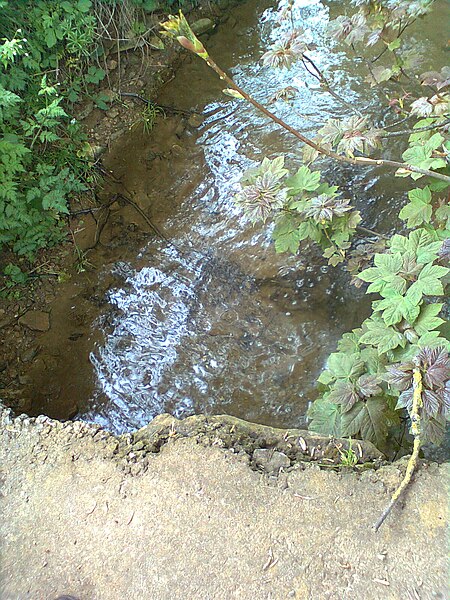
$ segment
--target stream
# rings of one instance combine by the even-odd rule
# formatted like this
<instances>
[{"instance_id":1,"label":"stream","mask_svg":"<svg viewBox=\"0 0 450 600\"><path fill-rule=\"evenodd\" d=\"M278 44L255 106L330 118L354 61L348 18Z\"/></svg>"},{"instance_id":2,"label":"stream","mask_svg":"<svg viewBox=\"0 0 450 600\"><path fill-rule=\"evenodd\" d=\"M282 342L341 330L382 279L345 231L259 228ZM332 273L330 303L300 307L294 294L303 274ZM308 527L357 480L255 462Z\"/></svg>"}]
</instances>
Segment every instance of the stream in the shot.
<instances>
[{"instance_id":1,"label":"stream","mask_svg":"<svg viewBox=\"0 0 450 600\"><path fill-rule=\"evenodd\" d=\"M33 410L47 412L50 396L48 370L52 364L52 384L61 403L64 397L76 398L78 418L96 422L116 433L134 430L164 411L181 418L193 414L230 414L247 420L280 427L305 427L307 406L317 396L315 381L342 333L358 326L371 310L363 289L355 289L343 267L329 268L317 249L307 245L296 257L275 254L269 227L247 221L232 201L243 171L264 158L285 154L288 166L294 169L301 165L301 149L295 140L249 106L222 94L220 82L202 61L192 56L185 59L174 80L164 86L158 102L202 113L191 117L161 117L150 135L136 127L116 141L104 162L167 239L148 233L132 245L124 239L103 250L103 265L95 275L102 286L103 300L86 312L77 325L88 331L77 351L77 338L67 341L71 326L61 333L66 343L53 340L49 346L58 346L58 369L50 360L36 374L40 395ZM258 60L267 47L291 27L289 22L281 22L271 3L251 0L230 11L230 16L205 42L213 58L263 104L280 88L293 84L299 90L292 106L280 101L272 106L278 115L310 137L327 118L349 116L348 110L326 93L315 90L314 80L299 63L289 71L264 68ZM367 66L326 35L326 24L350 3L341 1L295 0L293 17L316 47L310 54L335 83L336 91L380 123L393 121L385 108L386 102L364 81ZM364 225L386 234L401 226L396 217L411 183L380 169L358 169L321 160L317 164L328 183L337 185L362 213ZM413 45L426 53L422 71L445 65L444 43L448 5L440 1L433 14L411 32ZM123 207L126 221L146 230L146 223L129 207ZM404 140L396 139L384 156L399 157ZM78 311L72 296L59 304L61 310ZM441 47L426 40L443 40Z\"/></svg>"}]
</instances>

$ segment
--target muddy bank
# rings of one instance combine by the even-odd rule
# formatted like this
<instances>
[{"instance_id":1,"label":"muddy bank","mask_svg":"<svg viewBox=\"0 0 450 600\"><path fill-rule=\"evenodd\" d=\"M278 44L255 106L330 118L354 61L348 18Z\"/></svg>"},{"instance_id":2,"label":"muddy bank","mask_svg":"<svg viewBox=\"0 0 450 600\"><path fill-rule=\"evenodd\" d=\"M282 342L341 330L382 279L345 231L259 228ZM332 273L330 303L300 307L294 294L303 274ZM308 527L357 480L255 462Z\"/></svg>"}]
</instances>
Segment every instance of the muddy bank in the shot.
<instances>
[{"instance_id":1,"label":"muddy bank","mask_svg":"<svg viewBox=\"0 0 450 600\"><path fill-rule=\"evenodd\" d=\"M320 469L316 463L296 462L289 467L279 464L277 474L261 465L254 465L249 454L221 447L224 432L254 430L250 425L228 419L179 423L161 416L160 431L142 430L134 436L115 437L97 427L78 422L58 423L43 417L14 419L3 411L0 432L0 459L2 464L0 594L4 600L52 600L60 594L70 594L82 600L134 600L138 598L212 600L268 600L302 599L307 600L438 600L447 597L446 566L446 466L423 464L402 505L376 535L371 528L406 469L404 461L361 473ZM156 453L139 454L156 435L166 440ZM277 431L256 428L257 438L280 439Z\"/></svg>"}]
</instances>

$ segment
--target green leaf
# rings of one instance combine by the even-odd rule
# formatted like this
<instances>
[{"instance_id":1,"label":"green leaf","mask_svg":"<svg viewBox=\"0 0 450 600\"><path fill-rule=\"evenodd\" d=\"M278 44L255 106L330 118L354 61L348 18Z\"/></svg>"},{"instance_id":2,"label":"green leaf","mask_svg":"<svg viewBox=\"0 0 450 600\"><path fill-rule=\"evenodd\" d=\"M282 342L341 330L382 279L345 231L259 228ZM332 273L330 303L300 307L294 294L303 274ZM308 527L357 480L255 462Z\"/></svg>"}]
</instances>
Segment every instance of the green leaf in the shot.
<instances>
[{"instance_id":1,"label":"green leaf","mask_svg":"<svg viewBox=\"0 0 450 600\"><path fill-rule=\"evenodd\" d=\"M288 214L283 214L277 221L276 225L272 234L272 237L275 242L275 249L278 253L289 251L293 253L297 252L301 238L298 231L298 219Z\"/></svg>"},{"instance_id":2,"label":"green leaf","mask_svg":"<svg viewBox=\"0 0 450 600\"><path fill-rule=\"evenodd\" d=\"M320 242L322 238L322 234L320 229L319 229L318 225L311 220L306 220L299 225L298 229L298 233L301 240L309 238L316 242Z\"/></svg>"},{"instance_id":3,"label":"green leaf","mask_svg":"<svg viewBox=\"0 0 450 600\"><path fill-rule=\"evenodd\" d=\"M359 352L359 343L360 337L362 330L360 329L356 329L351 332L344 333L338 343L338 347L339 351L349 353Z\"/></svg>"},{"instance_id":4,"label":"green leaf","mask_svg":"<svg viewBox=\"0 0 450 600\"><path fill-rule=\"evenodd\" d=\"M335 378L332 374L328 369L324 369L317 379L318 382L322 384L327 386L335 380Z\"/></svg>"},{"instance_id":5,"label":"green leaf","mask_svg":"<svg viewBox=\"0 0 450 600\"><path fill-rule=\"evenodd\" d=\"M391 51L395 50L399 48L401 44L401 41L399 37L398 36L395 40L388 44L387 48Z\"/></svg>"},{"instance_id":6,"label":"green leaf","mask_svg":"<svg viewBox=\"0 0 450 600\"><path fill-rule=\"evenodd\" d=\"M308 411L308 415L310 419L309 428L311 430L324 435L341 436L341 429L340 425L341 419L341 415L340 406L324 397L324 398L317 400L313 403Z\"/></svg>"},{"instance_id":7,"label":"green leaf","mask_svg":"<svg viewBox=\"0 0 450 600\"><path fill-rule=\"evenodd\" d=\"M401 270L403 263L403 259L400 253L395 253L391 254L385 253L381 254L375 254L374 259L374 264L380 268L381 274L397 274Z\"/></svg>"},{"instance_id":8,"label":"green leaf","mask_svg":"<svg viewBox=\"0 0 450 600\"><path fill-rule=\"evenodd\" d=\"M420 314L417 320L414 325L414 328L418 335L421 336L438 327L445 322L443 319L437 316L442 309L443 305L442 303L436 303L422 306Z\"/></svg>"},{"instance_id":9,"label":"green leaf","mask_svg":"<svg viewBox=\"0 0 450 600\"><path fill-rule=\"evenodd\" d=\"M341 416L341 423L342 435L347 436L352 436L359 435L363 439L372 442L379 447L383 446L387 436L389 420L386 417L387 406L385 402L382 398L374 397L365 401L361 401L355 404L352 409Z\"/></svg>"},{"instance_id":10,"label":"green leaf","mask_svg":"<svg viewBox=\"0 0 450 600\"><path fill-rule=\"evenodd\" d=\"M404 236L396 234L392 237L390 245L391 252L403 254L408 251L415 252L418 264L425 264L434 260L437 256L441 246L440 242L434 240L431 236L425 229L421 228L411 232L407 238Z\"/></svg>"},{"instance_id":11,"label":"green leaf","mask_svg":"<svg viewBox=\"0 0 450 600\"><path fill-rule=\"evenodd\" d=\"M446 275L450 270L441 266L428 263L424 267L420 273L419 272L418 280L411 285L407 292L407 296L413 303L417 304L421 299L423 295L438 296L445 294L444 293L443 283L439 280Z\"/></svg>"},{"instance_id":12,"label":"green leaf","mask_svg":"<svg viewBox=\"0 0 450 600\"><path fill-rule=\"evenodd\" d=\"M57 38L54 30L52 29L46 29L45 40L48 48L52 48L57 42Z\"/></svg>"},{"instance_id":13,"label":"green leaf","mask_svg":"<svg viewBox=\"0 0 450 600\"><path fill-rule=\"evenodd\" d=\"M381 321L369 319L364 322L364 325L366 330L360 338L360 342L369 345L376 347L378 350L379 354L383 354L398 347L399 346L404 347L406 343L405 337L399 332Z\"/></svg>"},{"instance_id":14,"label":"green leaf","mask_svg":"<svg viewBox=\"0 0 450 600\"><path fill-rule=\"evenodd\" d=\"M387 297L398 294L403 294L406 289L406 281L398 274L403 265L403 255L399 252L392 254L387 253L381 254L376 254L374 258L375 267L368 268L360 273L358 277L364 281L372 283L367 289L367 293L378 292L384 297Z\"/></svg>"},{"instance_id":15,"label":"green leaf","mask_svg":"<svg viewBox=\"0 0 450 600\"><path fill-rule=\"evenodd\" d=\"M297 253L300 243L300 239L297 229L289 232L279 235L275 238L275 250L277 253L290 252L293 254Z\"/></svg>"},{"instance_id":16,"label":"green leaf","mask_svg":"<svg viewBox=\"0 0 450 600\"><path fill-rule=\"evenodd\" d=\"M409 228L417 227L423 223L427 223L430 221L432 213L431 198L431 190L426 186L424 189L417 188L409 192L408 196L411 202L401 209L399 216L402 220L406 220Z\"/></svg>"},{"instance_id":17,"label":"green leaf","mask_svg":"<svg viewBox=\"0 0 450 600\"><path fill-rule=\"evenodd\" d=\"M413 303L409 298L400 295L396 295L389 298L384 299L377 303L376 311L383 311L382 317L386 325L393 325L405 319L410 325L414 323L420 312L420 307Z\"/></svg>"},{"instance_id":18,"label":"green leaf","mask_svg":"<svg viewBox=\"0 0 450 600\"><path fill-rule=\"evenodd\" d=\"M90 10L92 5L91 0L78 0L77 5L76 5L78 10L81 12L86 13Z\"/></svg>"},{"instance_id":19,"label":"green leaf","mask_svg":"<svg viewBox=\"0 0 450 600\"><path fill-rule=\"evenodd\" d=\"M330 355L327 362L327 368L334 377L340 379L348 379L352 377L356 377L362 374L364 370L364 364L360 357L359 352L347 353L337 352Z\"/></svg>"},{"instance_id":20,"label":"green leaf","mask_svg":"<svg viewBox=\"0 0 450 600\"><path fill-rule=\"evenodd\" d=\"M308 167L303 165L294 176L290 177L286 182L286 186L291 190L291 195L297 194L303 191L314 191L318 189L320 185L320 179L321 175L319 171L312 172Z\"/></svg>"},{"instance_id":21,"label":"green leaf","mask_svg":"<svg viewBox=\"0 0 450 600\"><path fill-rule=\"evenodd\" d=\"M443 227L447 228L445 229L450 229L450 205L446 204L443 204L443 205L437 208L435 212L435 216L439 223L442 223Z\"/></svg>"}]
</instances>

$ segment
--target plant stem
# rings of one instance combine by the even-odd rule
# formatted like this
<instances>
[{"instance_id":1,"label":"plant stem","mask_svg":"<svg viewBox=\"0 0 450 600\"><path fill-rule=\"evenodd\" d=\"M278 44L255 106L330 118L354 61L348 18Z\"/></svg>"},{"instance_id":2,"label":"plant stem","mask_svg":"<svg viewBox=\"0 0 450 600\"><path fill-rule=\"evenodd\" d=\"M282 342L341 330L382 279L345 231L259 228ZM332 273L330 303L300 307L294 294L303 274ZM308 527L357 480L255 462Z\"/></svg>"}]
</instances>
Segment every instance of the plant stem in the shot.
<instances>
[{"instance_id":1,"label":"plant stem","mask_svg":"<svg viewBox=\"0 0 450 600\"><path fill-rule=\"evenodd\" d=\"M422 396L422 376L419 368L417 366L413 372L413 402L411 412L411 432L414 436L413 452L408 462L406 472L402 481L394 493L388 505L384 510L374 526L375 532L379 529L397 502L406 489L410 482L418 461L419 452L422 444L421 437L420 416L420 412L423 405Z\"/></svg>"},{"instance_id":2,"label":"plant stem","mask_svg":"<svg viewBox=\"0 0 450 600\"><path fill-rule=\"evenodd\" d=\"M264 106L257 101L233 81L214 61L208 54L204 60L228 86L236 91L248 102L273 121L296 137L298 139L318 152L340 162L354 165L387 167L393 167L435 178L450 183L450 177L442 174L401 162L381 159L373 159L366 157L348 157L337 153L324 147L307 137L278 117Z\"/></svg>"},{"instance_id":3,"label":"plant stem","mask_svg":"<svg viewBox=\"0 0 450 600\"><path fill-rule=\"evenodd\" d=\"M450 119L446 119L442 124L436 124L418 128L413 128L400 131L392 132L382 132L380 136L383 138L388 137L401 136L403 135L438 129L450 124Z\"/></svg>"},{"instance_id":4,"label":"plant stem","mask_svg":"<svg viewBox=\"0 0 450 600\"><path fill-rule=\"evenodd\" d=\"M307 71L319 81L324 91L328 93L344 106L361 117L363 116L360 110L356 108L332 89L328 80L320 69L310 57L304 53L303 56L303 63ZM305 61L309 63L316 73L311 72L306 65Z\"/></svg>"}]
</instances>

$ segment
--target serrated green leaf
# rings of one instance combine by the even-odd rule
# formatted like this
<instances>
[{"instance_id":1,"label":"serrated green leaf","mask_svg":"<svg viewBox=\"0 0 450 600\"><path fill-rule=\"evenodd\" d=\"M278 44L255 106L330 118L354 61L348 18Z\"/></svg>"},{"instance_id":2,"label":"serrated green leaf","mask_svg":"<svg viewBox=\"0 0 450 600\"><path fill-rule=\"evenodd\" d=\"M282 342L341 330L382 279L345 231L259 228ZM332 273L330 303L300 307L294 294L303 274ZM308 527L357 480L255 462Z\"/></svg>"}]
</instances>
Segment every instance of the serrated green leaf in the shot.
<instances>
[{"instance_id":1,"label":"serrated green leaf","mask_svg":"<svg viewBox=\"0 0 450 600\"><path fill-rule=\"evenodd\" d=\"M432 206L430 205L431 199L431 192L428 186L422 189L417 188L409 192L408 195L410 202L400 210L399 216L401 219L406 221L409 228L417 227L423 223L427 223L430 221L432 213Z\"/></svg>"},{"instance_id":2,"label":"serrated green leaf","mask_svg":"<svg viewBox=\"0 0 450 600\"><path fill-rule=\"evenodd\" d=\"M420 273L419 272L418 280L411 285L407 292L407 296L412 302L416 304L419 302L423 295L438 296L445 294L444 293L443 283L439 280L446 275L450 270L441 266L428 263L424 267Z\"/></svg>"},{"instance_id":3,"label":"serrated green leaf","mask_svg":"<svg viewBox=\"0 0 450 600\"><path fill-rule=\"evenodd\" d=\"M339 352L330 354L327 363L327 368L334 377L340 379L348 379L352 377L356 377L362 374L364 370L364 364L358 352L352 353L346 353Z\"/></svg>"},{"instance_id":4,"label":"serrated green leaf","mask_svg":"<svg viewBox=\"0 0 450 600\"><path fill-rule=\"evenodd\" d=\"M311 171L307 166L303 165L297 172L295 175L287 179L286 186L289 188L292 195L305 191L314 191L319 188L321 175L319 171Z\"/></svg>"},{"instance_id":5,"label":"serrated green leaf","mask_svg":"<svg viewBox=\"0 0 450 600\"><path fill-rule=\"evenodd\" d=\"M308 238L316 242L320 242L322 238L322 233L317 224L311 220L307 220L299 225L298 229L298 233L301 240Z\"/></svg>"},{"instance_id":6,"label":"serrated green leaf","mask_svg":"<svg viewBox=\"0 0 450 600\"><path fill-rule=\"evenodd\" d=\"M441 223L446 229L450 229L450 205L446 204L443 204L443 205L437 208L435 212L435 216L439 223Z\"/></svg>"},{"instance_id":7,"label":"serrated green leaf","mask_svg":"<svg viewBox=\"0 0 450 600\"><path fill-rule=\"evenodd\" d=\"M324 435L341 436L341 429L340 425L341 421L341 413L339 405L328 400L325 396L324 398L317 400L313 403L308 411L308 415L310 419L309 428L311 430Z\"/></svg>"},{"instance_id":8,"label":"serrated green leaf","mask_svg":"<svg viewBox=\"0 0 450 600\"><path fill-rule=\"evenodd\" d=\"M374 262L375 266L379 267L381 275L387 274L389 275L394 274L398 274L402 267L403 263L403 259L400 253L384 253L382 254L375 254L374 258Z\"/></svg>"},{"instance_id":9,"label":"serrated green leaf","mask_svg":"<svg viewBox=\"0 0 450 600\"><path fill-rule=\"evenodd\" d=\"M360 342L369 345L376 347L378 350L379 354L383 354L398 347L399 346L404 347L406 343L405 337L399 332L381 321L376 321L369 319L364 324L367 330L363 334L360 339Z\"/></svg>"},{"instance_id":10,"label":"serrated green leaf","mask_svg":"<svg viewBox=\"0 0 450 600\"><path fill-rule=\"evenodd\" d=\"M418 264L425 264L434 260L437 256L441 246L440 242L436 242L426 230L421 228L411 232L407 238L401 235L395 234L391 239L390 247L392 252L401 254L408 251L414 251Z\"/></svg>"},{"instance_id":11,"label":"serrated green leaf","mask_svg":"<svg viewBox=\"0 0 450 600\"><path fill-rule=\"evenodd\" d=\"M328 385L333 382L336 379L328 369L324 369L317 379L318 382L324 385Z\"/></svg>"},{"instance_id":12,"label":"serrated green leaf","mask_svg":"<svg viewBox=\"0 0 450 600\"><path fill-rule=\"evenodd\" d=\"M405 319L408 323L413 324L420 312L420 306L415 305L409 298L399 295L392 296L394 297L384 299L377 304L376 311L382 311L382 317L386 325L393 325Z\"/></svg>"},{"instance_id":13,"label":"serrated green leaf","mask_svg":"<svg viewBox=\"0 0 450 600\"><path fill-rule=\"evenodd\" d=\"M424 335L430 331L435 329L445 322L443 319L437 316L442 309L443 305L441 302L436 304L430 304L421 306L421 311L417 320L414 324L414 328L418 335L420 336Z\"/></svg>"},{"instance_id":14,"label":"serrated green leaf","mask_svg":"<svg viewBox=\"0 0 450 600\"><path fill-rule=\"evenodd\" d=\"M399 48L401 44L401 40L398 36L395 40L388 44L387 48L391 51L395 50Z\"/></svg>"},{"instance_id":15,"label":"serrated green leaf","mask_svg":"<svg viewBox=\"0 0 450 600\"><path fill-rule=\"evenodd\" d=\"M360 329L356 329L351 332L344 333L338 343L338 348L340 352L354 353L359 351L359 341L362 330Z\"/></svg>"},{"instance_id":16,"label":"serrated green leaf","mask_svg":"<svg viewBox=\"0 0 450 600\"><path fill-rule=\"evenodd\" d=\"M383 446L387 436L389 422L386 416L387 407L385 402L382 398L374 397L364 402L362 401L355 404L350 411L342 415L341 420L341 425L342 435L347 436L353 436L358 435L365 440L370 441L379 447Z\"/></svg>"}]
</instances>

